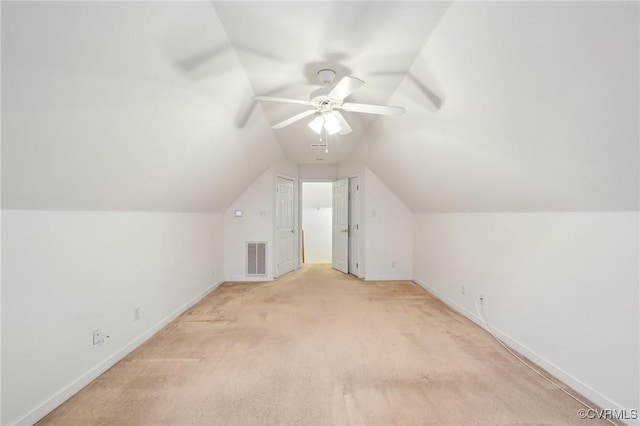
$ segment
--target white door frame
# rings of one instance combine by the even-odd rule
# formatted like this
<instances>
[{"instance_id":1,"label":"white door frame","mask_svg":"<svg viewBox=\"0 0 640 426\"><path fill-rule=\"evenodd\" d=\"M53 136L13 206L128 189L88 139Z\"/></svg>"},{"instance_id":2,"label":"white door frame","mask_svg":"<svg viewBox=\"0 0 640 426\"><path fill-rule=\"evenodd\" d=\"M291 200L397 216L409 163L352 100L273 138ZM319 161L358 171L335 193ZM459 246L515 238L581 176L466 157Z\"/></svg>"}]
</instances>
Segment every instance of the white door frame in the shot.
<instances>
[{"instance_id":1,"label":"white door frame","mask_svg":"<svg viewBox=\"0 0 640 426\"><path fill-rule=\"evenodd\" d=\"M364 211L364 200L365 193L364 182L360 174L353 174L347 176L348 179L357 178L359 179L360 191L359 210L358 214L359 218L359 234L358 238L359 242L358 255L358 262L359 264L357 278L364 279L365 252L366 250L364 238L366 225ZM302 208L302 183L307 182L324 182L331 183L340 179L334 178L302 178L298 180L298 228L298 267L302 267L302 242L301 238Z\"/></svg>"},{"instance_id":2,"label":"white door frame","mask_svg":"<svg viewBox=\"0 0 640 426\"><path fill-rule=\"evenodd\" d=\"M337 180L332 183L332 267L348 275L349 267L349 179L345 178Z\"/></svg>"},{"instance_id":3,"label":"white door frame","mask_svg":"<svg viewBox=\"0 0 640 426\"><path fill-rule=\"evenodd\" d=\"M359 176L353 176L348 178L349 194L349 236L348 259L348 270L350 274L361 277L361 270L362 259L360 258L362 243L361 232L363 227L361 224L361 215L360 213L362 208L361 197L362 192L360 190L361 184ZM353 193L353 183L357 184L357 195ZM353 266L355 256L356 267ZM351 246L355 244L355 249Z\"/></svg>"},{"instance_id":4,"label":"white door frame","mask_svg":"<svg viewBox=\"0 0 640 426\"><path fill-rule=\"evenodd\" d=\"M309 182L321 182L332 183L337 179L325 178L306 178L304 179L299 179L298 204L298 222L299 226L298 231L298 261L299 259L298 267L302 267L302 184Z\"/></svg>"},{"instance_id":5,"label":"white door frame","mask_svg":"<svg viewBox=\"0 0 640 426\"><path fill-rule=\"evenodd\" d=\"M279 250L278 239L278 210L277 201L278 195L277 190L278 178L289 180L293 182L294 190L293 188L294 201L293 199L294 210L293 214L294 222L293 228L298 234L298 238L294 238L295 247L294 248L295 257L293 270L300 269L300 263L299 236L300 232L299 209L300 196L299 195L299 179L283 174L276 174L274 178L273 208L274 214L273 238L274 244L273 265L274 277L276 278L280 276L278 269L279 260L278 257Z\"/></svg>"}]
</instances>

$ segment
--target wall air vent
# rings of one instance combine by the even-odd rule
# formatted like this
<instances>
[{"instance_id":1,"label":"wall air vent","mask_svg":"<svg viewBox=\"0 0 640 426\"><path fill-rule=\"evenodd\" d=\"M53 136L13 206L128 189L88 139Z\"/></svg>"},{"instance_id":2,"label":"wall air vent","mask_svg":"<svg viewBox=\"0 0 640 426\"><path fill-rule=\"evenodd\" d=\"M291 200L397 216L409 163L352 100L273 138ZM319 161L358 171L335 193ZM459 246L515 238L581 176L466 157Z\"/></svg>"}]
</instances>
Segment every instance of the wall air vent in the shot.
<instances>
[{"instance_id":1,"label":"wall air vent","mask_svg":"<svg viewBox=\"0 0 640 426\"><path fill-rule=\"evenodd\" d=\"M247 242L247 276L266 276L267 274L266 266L267 242Z\"/></svg>"}]
</instances>

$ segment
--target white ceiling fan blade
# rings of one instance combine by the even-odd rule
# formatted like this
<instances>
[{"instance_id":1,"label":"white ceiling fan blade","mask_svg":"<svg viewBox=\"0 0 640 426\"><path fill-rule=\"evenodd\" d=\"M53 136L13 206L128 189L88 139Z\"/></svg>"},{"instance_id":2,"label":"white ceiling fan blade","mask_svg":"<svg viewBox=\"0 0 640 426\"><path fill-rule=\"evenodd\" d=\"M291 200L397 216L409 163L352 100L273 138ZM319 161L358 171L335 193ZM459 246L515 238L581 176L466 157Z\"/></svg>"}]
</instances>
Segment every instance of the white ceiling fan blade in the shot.
<instances>
[{"instance_id":1,"label":"white ceiling fan blade","mask_svg":"<svg viewBox=\"0 0 640 426\"><path fill-rule=\"evenodd\" d=\"M353 93L361 87L365 82L355 77L346 76L332 89L328 95L328 97L333 99L340 100L344 99Z\"/></svg>"},{"instance_id":2,"label":"white ceiling fan blade","mask_svg":"<svg viewBox=\"0 0 640 426\"><path fill-rule=\"evenodd\" d=\"M345 135L351 133L352 129L341 113L337 111L332 111L332 115L335 117L339 124L341 129L338 133L341 135Z\"/></svg>"},{"instance_id":3,"label":"white ceiling fan blade","mask_svg":"<svg viewBox=\"0 0 640 426\"><path fill-rule=\"evenodd\" d=\"M383 106L366 104L350 103L344 103L341 107L346 111L366 113L372 114L396 116L403 115L405 111L404 107L388 106Z\"/></svg>"},{"instance_id":4,"label":"white ceiling fan blade","mask_svg":"<svg viewBox=\"0 0 640 426\"><path fill-rule=\"evenodd\" d=\"M318 110L316 109L312 109L303 112L292 117L279 123L272 126L272 129L280 129L285 127L293 123L311 115L315 114Z\"/></svg>"},{"instance_id":5,"label":"white ceiling fan blade","mask_svg":"<svg viewBox=\"0 0 640 426\"><path fill-rule=\"evenodd\" d=\"M254 100L261 101L278 102L285 103L289 103L305 105L313 105L312 101L308 101L292 99L281 98L265 96L256 96L255 95Z\"/></svg>"}]
</instances>

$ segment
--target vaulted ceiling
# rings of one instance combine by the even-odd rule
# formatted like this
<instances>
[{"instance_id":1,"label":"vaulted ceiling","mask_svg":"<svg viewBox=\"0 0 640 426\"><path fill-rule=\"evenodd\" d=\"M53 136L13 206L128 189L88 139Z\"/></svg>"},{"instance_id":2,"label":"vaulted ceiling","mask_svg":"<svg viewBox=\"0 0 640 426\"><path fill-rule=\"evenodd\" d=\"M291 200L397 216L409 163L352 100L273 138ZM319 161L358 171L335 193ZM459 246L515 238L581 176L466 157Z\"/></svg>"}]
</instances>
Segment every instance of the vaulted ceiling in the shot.
<instances>
[{"instance_id":1,"label":"vaulted ceiling","mask_svg":"<svg viewBox=\"0 0 640 426\"><path fill-rule=\"evenodd\" d=\"M415 212L578 211L638 210L640 171L640 4L636 2L466 2L452 4L389 102L406 106L407 114L400 120L378 120L355 155L358 161L367 165ZM436 111L419 88L423 83L437 92L442 99L442 106Z\"/></svg>"},{"instance_id":2,"label":"vaulted ceiling","mask_svg":"<svg viewBox=\"0 0 640 426\"><path fill-rule=\"evenodd\" d=\"M240 113L253 95L253 89L210 2L2 2L2 198L3 208L178 211L221 211L270 165L286 158L261 109L256 109L244 123ZM214 71L203 76L186 73L176 62L213 45L221 48L223 60Z\"/></svg>"},{"instance_id":3,"label":"vaulted ceiling","mask_svg":"<svg viewBox=\"0 0 640 426\"><path fill-rule=\"evenodd\" d=\"M334 84L347 75L355 76L365 81L365 85L348 99L348 101L383 105L387 103L448 8L449 2L223 2L214 4L216 11L256 94L308 100L311 91L322 86L316 72L327 67L337 72ZM297 163L313 163L319 158L325 163L338 163L346 159L378 116L344 111L343 115L354 130L350 135L330 137L328 154L323 147L309 148L320 140L307 126L311 118L297 122L275 133L288 156ZM304 106L279 103L262 103L270 123L275 124L309 108Z\"/></svg>"},{"instance_id":4,"label":"vaulted ceiling","mask_svg":"<svg viewBox=\"0 0 640 426\"><path fill-rule=\"evenodd\" d=\"M2 2L2 208L188 211L221 211L269 166L277 162L324 163L360 162L371 168L414 212L572 210L625 210L638 208L639 6L634 2L491 2L332 2ZM305 99L319 84L314 73L325 66L336 70L339 78L351 74L367 82L350 101L405 106L407 113L401 117L380 117L344 112L354 134L331 138L329 152L309 146L318 138L302 121L279 131L270 126L302 110L304 106L252 102L254 94Z\"/></svg>"}]
</instances>

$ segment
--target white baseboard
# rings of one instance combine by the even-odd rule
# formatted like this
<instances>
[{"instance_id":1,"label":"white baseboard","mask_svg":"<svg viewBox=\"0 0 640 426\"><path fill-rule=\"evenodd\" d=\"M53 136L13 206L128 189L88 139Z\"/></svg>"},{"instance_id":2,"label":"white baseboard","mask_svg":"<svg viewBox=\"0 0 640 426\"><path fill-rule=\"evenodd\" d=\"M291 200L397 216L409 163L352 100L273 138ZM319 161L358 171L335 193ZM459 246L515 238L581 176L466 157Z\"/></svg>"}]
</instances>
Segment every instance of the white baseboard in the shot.
<instances>
[{"instance_id":1,"label":"white baseboard","mask_svg":"<svg viewBox=\"0 0 640 426\"><path fill-rule=\"evenodd\" d=\"M232 276L234 277L229 277L225 278L225 282L267 282L274 281L275 279L271 277L264 276L260 277L236 276Z\"/></svg>"},{"instance_id":2,"label":"white baseboard","mask_svg":"<svg viewBox=\"0 0 640 426\"><path fill-rule=\"evenodd\" d=\"M399 275L366 275L364 278L365 281L412 281L413 279L414 278L409 275L397 274Z\"/></svg>"},{"instance_id":3,"label":"white baseboard","mask_svg":"<svg viewBox=\"0 0 640 426\"><path fill-rule=\"evenodd\" d=\"M163 328L218 287L225 281L221 280L208 287L192 299L167 316L155 325L144 332L120 350L99 364L75 381L70 384L15 424L22 426L33 425L86 386Z\"/></svg>"},{"instance_id":4,"label":"white baseboard","mask_svg":"<svg viewBox=\"0 0 640 426\"><path fill-rule=\"evenodd\" d=\"M623 411L623 407L590 387L555 365L543 358L535 352L495 327L491 325L491 329L500 340L515 351L523 355L562 382L588 399L601 408ZM427 284L413 277L414 282L436 297L454 310L484 329L482 322L475 312L470 311ZM640 425L640 421L636 421L632 420L628 425ZM631 409L635 409L635 407L627 407L627 411Z\"/></svg>"}]
</instances>

